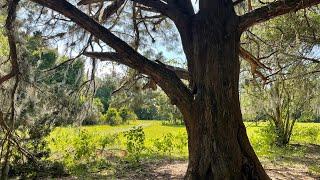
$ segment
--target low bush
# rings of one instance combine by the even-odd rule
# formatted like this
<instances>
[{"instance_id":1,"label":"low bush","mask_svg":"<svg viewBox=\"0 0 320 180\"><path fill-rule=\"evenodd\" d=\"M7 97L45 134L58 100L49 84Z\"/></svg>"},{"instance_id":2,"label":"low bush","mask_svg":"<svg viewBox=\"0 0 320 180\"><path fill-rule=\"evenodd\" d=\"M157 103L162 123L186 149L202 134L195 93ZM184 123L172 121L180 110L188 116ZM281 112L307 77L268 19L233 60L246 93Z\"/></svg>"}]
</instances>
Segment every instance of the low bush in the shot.
<instances>
[{"instance_id":1,"label":"low bush","mask_svg":"<svg viewBox=\"0 0 320 180\"><path fill-rule=\"evenodd\" d=\"M126 146L127 150L130 154L132 156L137 160L141 157L140 156L145 149L145 134L142 127L140 126L136 127L131 128L129 131L124 132L124 136L126 139Z\"/></svg>"},{"instance_id":2,"label":"low bush","mask_svg":"<svg viewBox=\"0 0 320 180\"><path fill-rule=\"evenodd\" d=\"M156 151L161 152L161 153L171 155L172 152L174 148L174 142L173 144L174 139L174 135L173 137L172 133L169 133L165 135L162 139L158 138L154 140L154 146L156 149Z\"/></svg>"},{"instance_id":3,"label":"low bush","mask_svg":"<svg viewBox=\"0 0 320 180\"><path fill-rule=\"evenodd\" d=\"M115 144L119 144L118 140L119 141L120 141L119 138L119 134L115 134L113 135L109 135L105 136L100 139L99 143L100 147L101 145L102 151L106 149L107 147Z\"/></svg>"},{"instance_id":4,"label":"low bush","mask_svg":"<svg viewBox=\"0 0 320 180\"><path fill-rule=\"evenodd\" d=\"M93 136L86 131L85 130L81 130L78 135L77 138L74 139L74 145L73 145L75 152L75 158L76 160L85 159L87 160L94 156L96 147L95 148L95 144L92 144L91 140Z\"/></svg>"},{"instance_id":5,"label":"low bush","mask_svg":"<svg viewBox=\"0 0 320 180\"><path fill-rule=\"evenodd\" d=\"M119 111L119 115L120 115L122 119L122 123L127 123L129 119L130 120L137 120L137 115L134 113L136 112L134 112L128 108L121 108Z\"/></svg>"},{"instance_id":6,"label":"low bush","mask_svg":"<svg viewBox=\"0 0 320 180\"><path fill-rule=\"evenodd\" d=\"M167 155L171 156L173 152L174 151L181 154L183 153L184 148L188 147L187 146L188 141L187 140L187 134L185 133L180 133L176 135L174 135L171 133L167 133L161 138L157 138L153 140L153 144L154 150L162 155Z\"/></svg>"},{"instance_id":7,"label":"low bush","mask_svg":"<svg viewBox=\"0 0 320 180\"><path fill-rule=\"evenodd\" d=\"M111 125L118 125L122 123L122 119L118 111L116 110L118 109L113 108L109 108L106 114L106 122Z\"/></svg>"}]
</instances>

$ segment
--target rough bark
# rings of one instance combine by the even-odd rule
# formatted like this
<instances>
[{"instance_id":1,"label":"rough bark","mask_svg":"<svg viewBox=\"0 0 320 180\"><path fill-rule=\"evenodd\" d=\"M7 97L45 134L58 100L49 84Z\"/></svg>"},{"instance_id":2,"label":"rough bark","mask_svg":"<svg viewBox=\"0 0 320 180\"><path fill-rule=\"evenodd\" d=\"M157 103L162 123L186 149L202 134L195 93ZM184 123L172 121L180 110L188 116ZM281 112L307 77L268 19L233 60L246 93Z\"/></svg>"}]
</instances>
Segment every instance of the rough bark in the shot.
<instances>
[{"instance_id":1,"label":"rough bark","mask_svg":"<svg viewBox=\"0 0 320 180\"><path fill-rule=\"evenodd\" d=\"M193 59L196 63L193 68L192 80L195 84L193 110L191 117L184 117L191 120L187 127L189 138L189 164L186 179L269 179L262 167L249 142L244 125L242 121L238 91L240 65L239 64L240 33L237 30L239 20L232 7L232 2L227 7L223 1L208 1L205 6L214 6L218 12L216 14L210 13L210 9L201 11L194 19L193 39L194 55Z\"/></svg>"}]
</instances>

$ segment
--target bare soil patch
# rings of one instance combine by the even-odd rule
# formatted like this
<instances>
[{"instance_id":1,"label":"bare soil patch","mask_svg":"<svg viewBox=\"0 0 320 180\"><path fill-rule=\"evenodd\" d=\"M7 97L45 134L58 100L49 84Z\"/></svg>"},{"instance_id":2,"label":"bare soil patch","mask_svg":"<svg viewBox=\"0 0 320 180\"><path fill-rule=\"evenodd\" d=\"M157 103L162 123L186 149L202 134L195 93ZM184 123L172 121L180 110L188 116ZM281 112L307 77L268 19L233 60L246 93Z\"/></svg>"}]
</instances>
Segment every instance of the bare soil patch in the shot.
<instances>
[{"instance_id":1,"label":"bare soil patch","mask_svg":"<svg viewBox=\"0 0 320 180\"><path fill-rule=\"evenodd\" d=\"M171 179L178 180L183 179L185 173L188 165L187 161L176 161L164 160L164 161L157 163L148 164L144 164L142 169L138 172L134 172L126 173L126 175L118 178L122 179L144 179L148 180L159 179ZM319 180L320 176L315 175L310 173L307 168L299 167L288 168L281 165L276 165L267 163L269 164L264 166L264 167L271 179L278 180Z\"/></svg>"}]
</instances>

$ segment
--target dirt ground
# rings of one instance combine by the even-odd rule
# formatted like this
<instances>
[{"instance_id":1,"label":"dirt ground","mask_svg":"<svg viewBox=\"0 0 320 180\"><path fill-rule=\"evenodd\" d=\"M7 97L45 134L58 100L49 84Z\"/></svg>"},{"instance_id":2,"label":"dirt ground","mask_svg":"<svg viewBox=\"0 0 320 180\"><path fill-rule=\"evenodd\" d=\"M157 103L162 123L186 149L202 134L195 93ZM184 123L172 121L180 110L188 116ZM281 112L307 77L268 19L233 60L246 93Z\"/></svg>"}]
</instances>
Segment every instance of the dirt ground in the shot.
<instances>
[{"instance_id":1,"label":"dirt ground","mask_svg":"<svg viewBox=\"0 0 320 180\"><path fill-rule=\"evenodd\" d=\"M144 165L144 168L138 171L129 173L127 173L131 175L127 176L119 177L119 179L135 179L152 180L156 179L167 180L175 179L177 180L182 179L186 171L188 165L186 161L164 161L158 163L148 164ZM264 166L264 167L271 179L278 180L312 180L317 179L315 180L320 180L320 176L314 175L308 172L308 168L301 167L289 168L281 166L275 166L274 164L270 164Z\"/></svg>"},{"instance_id":2,"label":"dirt ground","mask_svg":"<svg viewBox=\"0 0 320 180\"><path fill-rule=\"evenodd\" d=\"M123 162L112 171L104 170L94 173L86 174L89 175L83 178L70 176L62 179L109 179L134 180L153 180L157 179L166 180L172 180L170 179L178 180L183 178L187 169L188 164L187 160L174 160L166 158L160 159L151 159L153 158L144 160L134 167L129 163ZM304 145L305 150L303 154L293 154L289 152L274 157L262 158L260 160L270 178L276 180L320 180L320 146L310 144L308 145ZM292 147L299 147L302 145L295 145ZM111 161L115 160L109 159Z\"/></svg>"}]
</instances>

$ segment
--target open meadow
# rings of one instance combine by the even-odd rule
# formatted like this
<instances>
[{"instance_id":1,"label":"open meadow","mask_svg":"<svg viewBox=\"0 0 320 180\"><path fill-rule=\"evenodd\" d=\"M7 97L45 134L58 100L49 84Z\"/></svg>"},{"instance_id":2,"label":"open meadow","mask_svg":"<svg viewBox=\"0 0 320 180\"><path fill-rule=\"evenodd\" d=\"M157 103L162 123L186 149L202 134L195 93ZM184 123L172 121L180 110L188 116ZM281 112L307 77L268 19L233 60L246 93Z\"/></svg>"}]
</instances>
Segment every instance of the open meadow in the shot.
<instances>
[{"instance_id":1,"label":"open meadow","mask_svg":"<svg viewBox=\"0 0 320 180\"><path fill-rule=\"evenodd\" d=\"M121 178L125 179L138 178L153 178L157 177L170 178L180 178L184 175L187 165L187 159L188 155L187 146L187 138L186 131L184 126L163 125L164 121L148 120L137 120L125 125L112 126L106 125L75 127L58 127L46 138L51 152L50 159L59 161L66 167L65 171L75 177L92 178ZM297 123L294 128L290 145L283 147L275 146L272 141L272 134L267 122L260 123L246 123L247 130L251 143L263 165L271 177L282 178L286 179L291 178L304 179L320 177L320 154L320 124L312 123ZM141 128L133 128L134 127L143 127Z\"/></svg>"}]
</instances>

